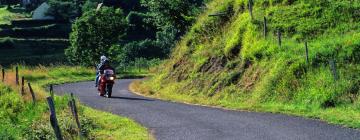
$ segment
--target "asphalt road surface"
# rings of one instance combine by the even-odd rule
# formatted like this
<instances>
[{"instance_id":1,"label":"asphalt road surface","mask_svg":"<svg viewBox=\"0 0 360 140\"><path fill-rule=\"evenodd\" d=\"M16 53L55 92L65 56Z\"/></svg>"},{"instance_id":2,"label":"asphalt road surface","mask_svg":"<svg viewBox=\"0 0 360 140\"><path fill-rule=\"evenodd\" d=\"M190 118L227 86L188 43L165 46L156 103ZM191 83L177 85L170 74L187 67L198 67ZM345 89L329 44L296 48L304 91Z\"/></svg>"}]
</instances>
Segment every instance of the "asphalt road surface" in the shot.
<instances>
[{"instance_id":1,"label":"asphalt road surface","mask_svg":"<svg viewBox=\"0 0 360 140\"><path fill-rule=\"evenodd\" d=\"M127 89L132 80L126 79L124 80L118 80L113 90L113 98L109 99L98 96L93 82L85 82L59 85L54 87L54 91L59 95L72 92L79 98L82 103L93 108L128 117L133 119L154 132L156 139L161 140L360 140L360 131L335 125L330 125L321 121L306 119L299 117L290 116L278 114L264 113L257 113L241 111L232 111L220 109L176 103L143 97L133 94Z\"/></svg>"}]
</instances>

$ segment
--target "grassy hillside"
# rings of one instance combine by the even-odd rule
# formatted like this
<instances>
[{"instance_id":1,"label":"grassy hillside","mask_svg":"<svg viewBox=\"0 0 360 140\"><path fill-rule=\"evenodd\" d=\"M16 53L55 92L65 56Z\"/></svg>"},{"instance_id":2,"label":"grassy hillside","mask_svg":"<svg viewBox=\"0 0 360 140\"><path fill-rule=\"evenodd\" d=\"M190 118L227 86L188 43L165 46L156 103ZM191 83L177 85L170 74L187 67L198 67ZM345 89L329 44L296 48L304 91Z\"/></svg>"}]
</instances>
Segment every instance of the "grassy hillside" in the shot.
<instances>
[{"instance_id":1,"label":"grassy hillside","mask_svg":"<svg viewBox=\"0 0 360 140\"><path fill-rule=\"evenodd\" d=\"M6 76L5 83L0 82L0 120L2 124L0 126L0 139L56 139L49 121L49 109L44 97L49 97L49 93L44 89L50 84L58 84L68 82L80 81L93 79L93 70L81 67L60 66L46 67L41 66L35 67L25 67L23 66L19 68L20 76L24 76L27 82L31 83L36 95L37 101L36 105L33 106L27 85L25 90L26 92L23 96L19 93L20 89L15 84L14 80L15 78L14 68L6 70ZM86 139L114 139L133 140L150 139L146 128L127 118L95 110L81 105L78 101L79 111L79 117ZM67 104L71 97L67 96L63 97L55 96L55 103L58 120L64 139L79 139L78 135L79 133Z\"/></svg>"},{"instance_id":2,"label":"grassy hillside","mask_svg":"<svg viewBox=\"0 0 360 140\"><path fill-rule=\"evenodd\" d=\"M342 124L351 127L360 128L360 103L359 99L360 89L360 10L360 1L338 0L323 1L303 0L292 1L288 0L271 0L255 1L251 4L253 13L251 18L248 0L212 0L203 14L199 16L197 21L177 45L170 59L159 66L157 74L145 81L133 84L132 88L145 94L165 99L218 106L235 109L246 109L257 111L279 112L284 113L322 119L332 123ZM309 62L306 61L304 42L308 43ZM267 17L267 29L266 38L264 35L264 17ZM278 31L282 34L281 45L278 44L277 35ZM208 16L217 13L226 13L221 16Z\"/></svg>"}]
</instances>

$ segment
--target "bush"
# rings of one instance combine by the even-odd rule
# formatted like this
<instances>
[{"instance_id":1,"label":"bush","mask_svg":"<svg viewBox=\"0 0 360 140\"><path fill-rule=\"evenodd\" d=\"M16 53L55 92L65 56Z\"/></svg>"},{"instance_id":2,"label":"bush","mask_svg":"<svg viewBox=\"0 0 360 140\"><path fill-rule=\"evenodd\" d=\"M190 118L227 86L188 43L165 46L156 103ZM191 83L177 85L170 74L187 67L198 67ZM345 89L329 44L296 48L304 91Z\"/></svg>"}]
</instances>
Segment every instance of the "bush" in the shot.
<instances>
[{"instance_id":1,"label":"bush","mask_svg":"<svg viewBox=\"0 0 360 140\"><path fill-rule=\"evenodd\" d=\"M134 61L138 58L153 59L161 57L164 57L164 53L163 53L161 48L157 46L155 41L149 40L145 40L143 41L135 41L127 44L123 46L117 45L112 46L110 50L111 54L112 57L115 62L120 65L126 65Z\"/></svg>"}]
</instances>

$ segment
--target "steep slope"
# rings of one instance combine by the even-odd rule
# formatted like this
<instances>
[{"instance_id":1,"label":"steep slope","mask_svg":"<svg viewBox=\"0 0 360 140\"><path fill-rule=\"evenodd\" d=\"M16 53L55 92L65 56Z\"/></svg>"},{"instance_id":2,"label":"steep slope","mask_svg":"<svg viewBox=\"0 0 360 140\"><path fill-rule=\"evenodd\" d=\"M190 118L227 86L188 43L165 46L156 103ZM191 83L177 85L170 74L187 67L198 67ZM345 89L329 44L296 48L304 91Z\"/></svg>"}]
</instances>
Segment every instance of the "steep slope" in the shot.
<instances>
[{"instance_id":1,"label":"steep slope","mask_svg":"<svg viewBox=\"0 0 360 140\"><path fill-rule=\"evenodd\" d=\"M132 85L137 91L164 98L189 102L220 106L238 109L247 109L295 114L319 118L353 127L360 127L360 102L358 96L360 92L360 34L359 30L360 20L360 0L330 0L326 1L316 0L265 0L261 1L235 0L214 0L207 5L207 10L201 15L193 26L177 45L170 59L158 68L157 75L139 85ZM305 42L307 42L308 50L308 62L306 58ZM266 30L264 24L264 16L267 20ZM281 41L277 40L281 33Z\"/></svg>"}]
</instances>

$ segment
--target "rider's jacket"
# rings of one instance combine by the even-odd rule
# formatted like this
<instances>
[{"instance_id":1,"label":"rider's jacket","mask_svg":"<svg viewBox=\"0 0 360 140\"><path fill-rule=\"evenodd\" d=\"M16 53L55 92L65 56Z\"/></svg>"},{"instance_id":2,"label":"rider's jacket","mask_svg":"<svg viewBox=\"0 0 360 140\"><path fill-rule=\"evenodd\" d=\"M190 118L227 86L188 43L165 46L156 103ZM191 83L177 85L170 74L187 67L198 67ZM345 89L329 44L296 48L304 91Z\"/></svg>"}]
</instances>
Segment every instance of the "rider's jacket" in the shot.
<instances>
[{"instance_id":1,"label":"rider's jacket","mask_svg":"<svg viewBox=\"0 0 360 140\"><path fill-rule=\"evenodd\" d=\"M103 61L99 63L96 67L96 74L99 74L101 66L102 67L103 67L105 62Z\"/></svg>"}]
</instances>

